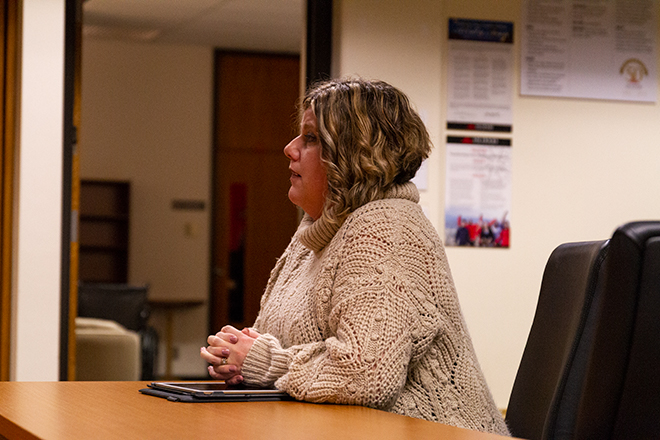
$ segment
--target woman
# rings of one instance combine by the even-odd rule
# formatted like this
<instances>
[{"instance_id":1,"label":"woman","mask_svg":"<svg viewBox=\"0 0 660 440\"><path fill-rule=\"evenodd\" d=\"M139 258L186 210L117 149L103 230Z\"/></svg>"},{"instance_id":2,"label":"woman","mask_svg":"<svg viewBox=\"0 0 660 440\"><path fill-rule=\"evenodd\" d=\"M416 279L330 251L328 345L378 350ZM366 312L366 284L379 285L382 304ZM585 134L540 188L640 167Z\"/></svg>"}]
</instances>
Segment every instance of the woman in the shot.
<instances>
[{"instance_id":1,"label":"woman","mask_svg":"<svg viewBox=\"0 0 660 440\"><path fill-rule=\"evenodd\" d=\"M326 81L311 89L302 100L301 133L283 149L290 162L291 177L290 200L306 213L292 241L275 265L261 302L261 310L253 328L240 331L228 325L207 339L209 346L200 350L213 378L259 386L275 386L300 400L362 405L476 430L509 434L503 420L495 406L479 366L460 309L442 243L418 204L419 194L411 180L432 147L424 125L404 94L384 82L355 79Z\"/></svg>"}]
</instances>

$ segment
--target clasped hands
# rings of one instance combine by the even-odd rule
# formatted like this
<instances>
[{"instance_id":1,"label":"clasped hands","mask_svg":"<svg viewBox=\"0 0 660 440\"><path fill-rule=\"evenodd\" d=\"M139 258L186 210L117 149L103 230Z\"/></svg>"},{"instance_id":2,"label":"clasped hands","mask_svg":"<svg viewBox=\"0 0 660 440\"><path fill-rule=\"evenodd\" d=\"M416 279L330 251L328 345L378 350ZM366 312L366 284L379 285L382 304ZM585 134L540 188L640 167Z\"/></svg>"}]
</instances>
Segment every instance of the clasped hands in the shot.
<instances>
[{"instance_id":1,"label":"clasped hands","mask_svg":"<svg viewBox=\"0 0 660 440\"><path fill-rule=\"evenodd\" d=\"M259 333L249 328L244 328L241 332L232 326L227 325L222 328L221 331L207 338L208 347L201 347L200 352L201 357L210 364L208 370L211 377L215 379L225 380L227 384L234 385L241 383L243 380L241 373L241 369L244 361L255 340L261 335Z\"/></svg>"}]
</instances>

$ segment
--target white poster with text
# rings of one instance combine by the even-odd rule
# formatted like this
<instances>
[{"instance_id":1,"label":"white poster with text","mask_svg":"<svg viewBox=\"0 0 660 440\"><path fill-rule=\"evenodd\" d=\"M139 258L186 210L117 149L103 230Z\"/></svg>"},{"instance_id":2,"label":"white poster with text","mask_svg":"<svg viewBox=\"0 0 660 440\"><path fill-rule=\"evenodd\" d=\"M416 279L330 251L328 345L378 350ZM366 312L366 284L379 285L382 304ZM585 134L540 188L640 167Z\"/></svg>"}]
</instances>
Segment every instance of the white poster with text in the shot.
<instances>
[{"instance_id":1,"label":"white poster with text","mask_svg":"<svg viewBox=\"0 0 660 440\"><path fill-rule=\"evenodd\" d=\"M653 102L657 101L657 46L658 0L523 0L522 6L521 77L521 94L530 95Z\"/></svg>"},{"instance_id":2,"label":"white poster with text","mask_svg":"<svg viewBox=\"0 0 660 440\"><path fill-rule=\"evenodd\" d=\"M449 19L448 66L447 129L512 132L512 109L514 82L513 23L507 22L455 19Z\"/></svg>"}]
</instances>

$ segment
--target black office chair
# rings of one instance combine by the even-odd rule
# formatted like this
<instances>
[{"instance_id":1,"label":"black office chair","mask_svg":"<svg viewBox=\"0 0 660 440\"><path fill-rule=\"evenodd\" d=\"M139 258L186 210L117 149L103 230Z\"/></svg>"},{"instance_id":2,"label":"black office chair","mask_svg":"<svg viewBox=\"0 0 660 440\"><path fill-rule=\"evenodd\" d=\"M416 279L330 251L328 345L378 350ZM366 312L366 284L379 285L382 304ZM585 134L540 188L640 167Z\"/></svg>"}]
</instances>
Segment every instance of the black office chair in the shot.
<instances>
[{"instance_id":1,"label":"black office chair","mask_svg":"<svg viewBox=\"0 0 660 440\"><path fill-rule=\"evenodd\" d=\"M83 317L106 319L115 321L130 330L136 331L140 335L142 360L141 373L141 380L151 380L155 379L158 345L158 336L154 328L149 326L147 322L150 314L150 310L147 301L148 285L135 286L126 284L94 283L79 283L78 290L78 316Z\"/></svg>"},{"instance_id":2,"label":"black office chair","mask_svg":"<svg viewBox=\"0 0 660 440\"><path fill-rule=\"evenodd\" d=\"M634 222L618 227L609 242L582 243L560 246L551 256L546 267L536 313L507 410L507 420L513 435L533 439L640 439L660 437L660 328L660 222ZM569 251L577 249L580 258ZM589 280L585 285L583 276Z\"/></svg>"},{"instance_id":3,"label":"black office chair","mask_svg":"<svg viewBox=\"0 0 660 440\"><path fill-rule=\"evenodd\" d=\"M563 244L553 251L545 267L536 312L507 408L506 421L514 436L532 440L570 438L575 420L571 420L579 403L579 385L583 380L593 336L594 312L598 303L599 288L598 284L608 250L608 241L601 241Z\"/></svg>"},{"instance_id":4,"label":"black office chair","mask_svg":"<svg viewBox=\"0 0 660 440\"><path fill-rule=\"evenodd\" d=\"M599 321L595 331L592 358L586 379L580 412L576 427L577 438L620 439L639 439L660 438L660 221L647 221L629 223L618 228L611 239L603 290L602 304Z\"/></svg>"}]
</instances>

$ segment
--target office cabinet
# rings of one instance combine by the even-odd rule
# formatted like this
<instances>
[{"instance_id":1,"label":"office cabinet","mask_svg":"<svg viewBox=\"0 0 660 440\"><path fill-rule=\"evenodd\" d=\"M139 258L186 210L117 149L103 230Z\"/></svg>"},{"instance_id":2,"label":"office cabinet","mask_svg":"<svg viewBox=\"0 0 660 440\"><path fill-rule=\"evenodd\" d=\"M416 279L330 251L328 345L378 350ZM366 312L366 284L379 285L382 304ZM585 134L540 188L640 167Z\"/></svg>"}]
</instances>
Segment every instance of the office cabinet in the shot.
<instances>
[{"instance_id":1,"label":"office cabinet","mask_svg":"<svg viewBox=\"0 0 660 440\"><path fill-rule=\"evenodd\" d=\"M82 180L80 191L79 236L79 280L86 282L127 283L128 273L129 214L130 204L130 183L126 181Z\"/></svg>"}]
</instances>

